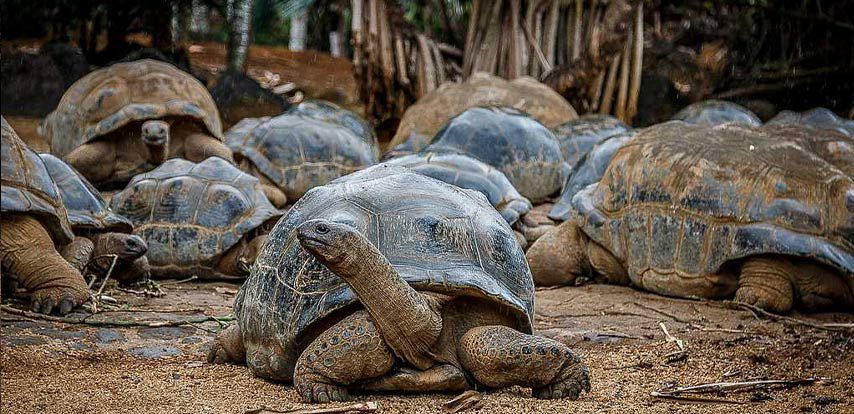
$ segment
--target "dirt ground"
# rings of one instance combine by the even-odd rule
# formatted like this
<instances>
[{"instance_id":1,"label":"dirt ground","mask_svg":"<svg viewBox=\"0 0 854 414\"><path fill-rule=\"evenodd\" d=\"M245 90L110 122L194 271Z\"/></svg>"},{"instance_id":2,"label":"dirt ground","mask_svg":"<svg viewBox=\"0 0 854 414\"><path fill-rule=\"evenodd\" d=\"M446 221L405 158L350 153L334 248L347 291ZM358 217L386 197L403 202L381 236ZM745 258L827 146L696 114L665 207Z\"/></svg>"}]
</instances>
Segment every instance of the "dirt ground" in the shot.
<instances>
[{"instance_id":1,"label":"dirt ground","mask_svg":"<svg viewBox=\"0 0 854 414\"><path fill-rule=\"evenodd\" d=\"M536 298L536 328L540 334L560 340L581 353L590 368L593 390L576 401L544 401L531 398L527 388L485 392L482 413L560 413L564 412L701 413L720 412L769 413L854 413L854 344L851 331L830 331L788 321L771 321L745 310L729 309L724 303L671 299L616 286L590 285L537 291ZM32 320L3 311L0 331L1 411L5 413L241 413L261 407L283 410L303 406L291 386L254 378L244 366L207 364L204 359L213 335L222 328L215 320L172 327L103 327ZM108 310L86 319L93 324L105 321L194 321L207 316L227 316L238 285L222 283L162 284L165 296L152 299L108 288L106 292L119 301ZM650 397L650 392L670 384L693 385L707 382L823 377L819 384L708 397L746 402L739 405L720 403L686 403ZM441 413L441 404L454 396L436 394L406 396L360 395L362 401L377 401L381 413ZM789 315L812 324L854 323L854 314ZM676 344L667 341L659 323L663 323L670 334L684 342L687 358L668 361L667 355L676 351Z\"/></svg>"}]
</instances>

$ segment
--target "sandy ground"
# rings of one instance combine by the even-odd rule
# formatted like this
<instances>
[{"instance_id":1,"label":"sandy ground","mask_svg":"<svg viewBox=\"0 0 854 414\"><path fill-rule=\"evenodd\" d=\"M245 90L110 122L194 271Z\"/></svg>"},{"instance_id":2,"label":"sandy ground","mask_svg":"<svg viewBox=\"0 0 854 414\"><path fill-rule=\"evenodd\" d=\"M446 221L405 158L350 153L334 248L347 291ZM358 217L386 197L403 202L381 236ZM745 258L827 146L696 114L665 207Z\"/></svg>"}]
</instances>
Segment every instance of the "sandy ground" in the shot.
<instances>
[{"instance_id":1,"label":"sandy ground","mask_svg":"<svg viewBox=\"0 0 854 414\"><path fill-rule=\"evenodd\" d=\"M770 321L744 310L729 309L723 302L702 302L664 298L623 287L594 285L537 291L536 299L536 326L539 333L560 340L580 352L590 368L593 390L576 401L544 401L531 398L529 390L520 388L485 392L482 413L560 413L564 412L699 413L719 412L772 413L854 413L854 344L851 331L830 331L785 321ZM211 339L221 326L211 321L176 327L99 327L30 320L2 311L0 409L3 413L241 413L261 407L283 410L302 406L291 386L254 378L244 366L207 364L204 360ZM189 320L207 315L227 316L238 286L221 283L163 285L165 297L147 298L107 288L118 301L113 310L89 317L88 321L142 321ZM826 377L820 384L709 397L747 402L739 405L719 403L686 403L652 398L650 392L670 384L689 385L720 381L805 378ZM377 402L381 413L441 413L441 404L454 395L433 394L408 396L364 395L358 399ZM854 322L854 315L837 314L791 315L815 324ZM687 358L669 362L666 356L676 350L676 344L666 341L659 322L686 345Z\"/></svg>"}]
</instances>

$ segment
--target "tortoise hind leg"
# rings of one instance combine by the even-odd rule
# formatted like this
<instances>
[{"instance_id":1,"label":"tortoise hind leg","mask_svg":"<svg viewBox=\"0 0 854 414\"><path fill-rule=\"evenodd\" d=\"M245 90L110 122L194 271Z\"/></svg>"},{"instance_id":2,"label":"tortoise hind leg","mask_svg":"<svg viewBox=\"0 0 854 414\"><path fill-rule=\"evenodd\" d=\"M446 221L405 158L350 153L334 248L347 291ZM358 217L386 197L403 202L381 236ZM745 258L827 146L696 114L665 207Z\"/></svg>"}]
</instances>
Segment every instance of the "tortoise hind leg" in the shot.
<instances>
[{"instance_id":1,"label":"tortoise hind leg","mask_svg":"<svg viewBox=\"0 0 854 414\"><path fill-rule=\"evenodd\" d=\"M581 392L590 390L590 385L588 369L574 353L565 345L551 339L524 334L506 326L481 326L469 330L461 339L458 349L459 358L464 368L472 374L478 382L489 387L506 387L516 385L532 388L534 396L545 399L570 398L577 399Z\"/></svg>"},{"instance_id":2,"label":"tortoise hind leg","mask_svg":"<svg viewBox=\"0 0 854 414\"><path fill-rule=\"evenodd\" d=\"M798 270L794 275L793 281L795 289L798 306L801 310L816 312L835 308L850 309L854 306L854 293L852 289L838 272L828 267L808 261L797 262Z\"/></svg>"},{"instance_id":3,"label":"tortoise hind leg","mask_svg":"<svg viewBox=\"0 0 854 414\"><path fill-rule=\"evenodd\" d=\"M322 333L303 351L296 364L293 381L295 389L305 402L319 402L342 401L349 399L348 386L360 381L382 376L390 370L394 363L394 356L366 311L358 311L347 317Z\"/></svg>"},{"instance_id":4,"label":"tortoise hind leg","mask_svg":"<svg viewBox=\"0 0 854 414\"><path fill-rule=\"evenodd\" d=\"M743 264L734 300L757 306L772 312L783 313L790 311L793 305L794 299L793 281L798 271L797 266L787 259L776 257L756 257L747 259Z\"/></svg>"}]
</instances>

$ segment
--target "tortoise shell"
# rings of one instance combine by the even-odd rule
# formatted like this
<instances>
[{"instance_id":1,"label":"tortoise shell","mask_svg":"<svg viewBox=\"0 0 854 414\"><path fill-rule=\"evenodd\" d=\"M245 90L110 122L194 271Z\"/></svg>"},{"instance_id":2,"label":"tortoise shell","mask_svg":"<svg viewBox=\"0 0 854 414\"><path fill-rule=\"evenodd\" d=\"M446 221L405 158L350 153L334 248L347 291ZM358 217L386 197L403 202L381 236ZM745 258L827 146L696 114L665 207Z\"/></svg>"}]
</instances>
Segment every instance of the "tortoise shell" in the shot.
<instances>
[{"instance_id":1,"label":"tortoise shell","mask_svg":"<svg viewBox=\"0 0 854 414\"><path fill-rule=\"evenodd\" d=\"M238 157L247 158L258 171L284 191L288 199L296 200L311 188L325 184L334 179L377 163L376 146L362 136L357 135L351 128L340 123L322 120L320 115L307 116L302 113L307 109L289 111L275 117L241 121L226 133L226 143Z\"/></svg>"},{"instance_id":2,"label":"tortoise shell","mask_svg":"<svg viewBox=\"0 0 854 414\"><path fill-rule=\"evenodd\" d=\"M350 129L359 137L373 147L377 160L380 156L378 139L369 123L365 120L353 112L342 108L330 102L322 100L313 99L302 102L291 111L321 121L336 123Z\"/></svg>"},{"instance_id":3,"label":"tortoise shell","mask_svg":"<svg viewBox=\"0 0 854 414\"><path fill-rule=\"evenodd\" d=\"M198 164L178 158L168 160L152 171L135 176L124 190L113 196L111 206L114 211L130 219L134 226L134 233L144 238L149 247L147 255L153 274L161 276L196 274L201 277L229 278L216 271L215 267L222 255L245 235L270 219L280 216L283 212L275 208L266 197L258 179L241 171L227 161L217 157L210 157Z\"/></svg>"},{"instance_id":4,"label":"tortoise shell","mask_svg":"<svg viewBox=\"0 0 854 414\"><path fill-rule=\"evenodd\" d=\"M53 238L54 242L59 245L67 244L74 238L67 212L56 184L51 177L43 160L20 139L5 118L0 117L2 128L2 161L0 167L2 174L2 196L0 196L0 210L4 213L25 213L37 216Z\"/></svg>"},{"instance_id":5,"label":"tortoise shell","mask_svg":"<svg viewBox=\"0 0 854 414\"><path fill-rule=\"evenodd\" d=\"M118 63L92 72L77 81L65 92L56 109L45 118L41 131L48 141L53 154L63 157L82 144L117 130L132 122L173 116L188 117L196 120L214 137L222 139L222 125L217 108L207 89L195 78L170 64L152 59L143 59L125 63Z\"/></svg>"},{"instance_id":6,"label":"tortoise shell","mask_svg":"<svg viewBox=\"0 0 854 414\"><path fill-rule=\"evenodd\" d=\"M782 111L765 124L770 126L777 125L797 125L810 128L824 130L832 130L850 138L854 138L854 120L841 118L831 111L825 108L816 108L802 112L797 112L786 110Z\"/></svg>"},{"instance_id":7,"label":"tortoise shell","mask_svg":"<svg viewBox=\"0 0 854 414\"><path fill-rule=\"evenodd\" d=\"M359 302L358 297L344 280L330 271L300 246L295 234L296 227L307 220L322 218L348 224L358 230L380 250L399 274L417 290L480 298L504 305L508 313L516 316L519 330L530 333L532 329L533 305L533 280L523 252L506 222L479 192L462 189L400 167L381 164L341 178L309 191L272 230L235 302L235 312L247 349L247 364L256 370L265 365L255 360L272 351L282 359L273 373L266 373L269 377L290 379L299 353L321 329L341 318Z\"/></svg>"},{"instance_id":8,"label":"tortoise shell","mask_svg":"<svg viewBox=\"0 0 854 414\"><path fill-rule=\"evenodd\" d=\"M553 133L536 120L515 109L507 107L475 107L467 110L452 119L432 140L426 151L458 153L467 155L483 162L503 172L514 186L524 196L534 202L538 202L559 191L570 169L569 165L564 162L559 144Z\"/></svg>"},{"instance_id":9,"label":"tortoise shell","mask_svg":"<svg viewBox=\"0 0 854 414\"><path fill-rule=\"evenodd\" d=\"M606 138L597 144L577 162L563 188L559 198L550 211L548 217L554 220L567 220L571 217L572 199L577 193L591 184L598 182L602 177L616 152L627 142L637 135L637 130L631 130Z\"/></svg>"},{"instance_id":10,"label":"tortoise shell","mask_svg":"<svg viewBox=\"0 0 854 414\"><path fill-rule=\"evenodd\" d=\"M728 122L734 122L749 126L758 126L762 124L761 120L752 112L743 106L728 101L714 100L707 100L694 103L689 105L678 112L670 119L675 120L680 120L687 123L703 125L709 126L713 126Z\"/></svg>"},{"instance_id":11,"label":"tortoise shell","mask_svg":"<svg viewBox=\"0 0 854 414\"><path fill-rule=\"evenodd\" d=\"M577 119L565 122L552 129L559 142L566 163L574 167L582 157L596 145L608 137L625 132L629 129L627 125L613 116L601 114L587 114Z\"/></svg>"},{"instance_id":12,"label":"tortoise shell","mask_svg":"<svg viewBox=\"0 0 854 414\"><path fill-rule=\"evenodd\" d=\"M576 221L590 238L605 247L626 264L630 278L641 287L640 275L649 268L661 273L674 272L683 277L695 277L714 274L727 262L760 254L777 254L813 259L839 270L843 275L854 276L854 180L812 153L789 141L779 139L761 129L732 124L709 127L678 122L668 122L645 129L617 152L600 182L581 191L573 200Z\"/></svg>"},{"instance_id":13,"label":"tortoise shell","mask_svg":"<svg viewBox=\"0 0 854 414\"><path fill-rule=\"evenodd\" d=\"M39 155L43 160L50 175L58 187L64 204L67 210L69 220L75 231L106 231L128 233L133 232L133 225L128 219L113 212L98 190L93 187L78 171L60 159L50 154L43 153Z\"/></svg>"},{"instance_id":14,"label":"tortoise shell","mask_svg":"<svg viewBox=\"0 0 854 414\"><path fill-rule=\"evenodd\" d=\"M385 158L417 152L426 146L430 140L447 122L467 109L478 106L510 106L529 114L540 122L549 127L577 118L577 113L567 101L552 89L530 77L522 77L509 81L484 72L474 73L466 82L459 83L447 82L422 97L404 113L397 130L388 147L393 150Z\"/></svg>"},{"instance_id":15,"label":"tortoise shell","mask_svg":"<svg viewBox=\"0 0 854 414\"><path fill-rule=\"evenodd\" d=\"M520 194L502 172L476 159L465 155L452 153L435 153L426 151L421 153L402 156L385 162L385 164L406 167L419 173L462 188L479 191L485 195L489 201L501 214L510 225L514 224L519 218L531 210L532 206L531 202Z\"/></svg>"}]
</instances>

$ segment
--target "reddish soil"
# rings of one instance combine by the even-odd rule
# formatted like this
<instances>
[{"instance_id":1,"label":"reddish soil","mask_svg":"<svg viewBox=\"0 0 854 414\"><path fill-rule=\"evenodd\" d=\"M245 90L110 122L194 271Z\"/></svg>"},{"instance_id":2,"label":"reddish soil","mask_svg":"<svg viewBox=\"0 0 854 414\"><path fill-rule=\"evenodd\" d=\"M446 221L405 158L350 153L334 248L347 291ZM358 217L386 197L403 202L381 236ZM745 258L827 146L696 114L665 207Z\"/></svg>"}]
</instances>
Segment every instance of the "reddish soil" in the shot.
<instances>
[{"instance_id":1,"label":"reddish soil","mask_svg":"<svg viewBox=\"0 0 854 414\"><path fill-rule=\"evenodd\" d=\"M531 398L528 390L520 388L485 392L482 413L557 413L561 412L682 413L736 412L753 413L854 413L854 344L851 331L827 331L788 321L771 321L744 310L729 309L724 303L671 299L616 286L593 285L537 291L536 324L539 333L559 340L579 351L590 368L593 390L576 401L544 401ZM291 386L254 378L245 366L211 365L204 362L208 344L220 325L213 321L171 328L109 328L36 321L2 311L0 412L7 413L57 412L116 413L200 413L242 413L262 406L282 410L302 406ZM163 285L166 297L146 298L107 289L118 301L117 309L90 317L89 321L120 320L152 321L183 320L204 315L227 316L237 286L221 283ZM650 397L650 392L669 384L689 385L721 381L806 378L828 378L816 384L783 389L714 395L708 397L745 402L738 405L722 403L686 403ZM377 402L382 413L438 413L451 395L431 394L410 396L366 395L358 399ZM816 315L789 315L810 324L854 323L854 315L829 313ZM683 341L688 355L683 360L667 361L677 345L667 341L658 323L663 323L672 335Z\"/></svg>"}]
</instances>

